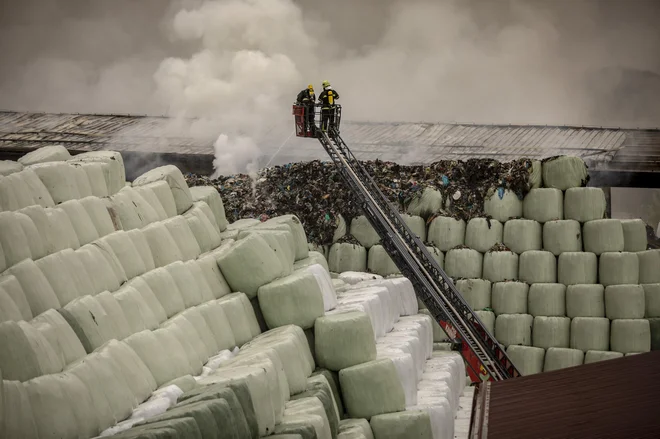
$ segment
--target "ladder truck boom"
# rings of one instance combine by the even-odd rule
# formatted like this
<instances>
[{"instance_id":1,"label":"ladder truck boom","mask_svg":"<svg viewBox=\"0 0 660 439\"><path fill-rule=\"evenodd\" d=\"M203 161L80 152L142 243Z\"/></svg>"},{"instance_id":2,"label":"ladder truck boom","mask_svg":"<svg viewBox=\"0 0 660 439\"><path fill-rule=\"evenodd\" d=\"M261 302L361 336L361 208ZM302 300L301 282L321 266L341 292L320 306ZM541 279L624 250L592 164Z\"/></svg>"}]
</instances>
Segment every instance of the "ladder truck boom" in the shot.
<instances>
[{"instance_id":1,"label":"ladder truck boom","mask_svg":"<svg viewBox=\"0 0 660 439\"><path fill-rule=\"evenodd\" d=\"M296 135L300 137L316 137L331 158L341 176L358 201L366 217L381 239L381 243L401 273L411 281L417 296L425 305L452 341L454 348L459 350L465 361L468 374L473 382L496 381L520 376L519 372L508 357L503 348L489 332L458 291L451 280L431 255L418 237L413 233L392 204L385 196L359 160L355 157L339 134L341 107L337 105L334 125L323 131L315 127L313 135L302 129L305 109L294 105L293 113L296 120Z\"/></svg>"}]
</instances>

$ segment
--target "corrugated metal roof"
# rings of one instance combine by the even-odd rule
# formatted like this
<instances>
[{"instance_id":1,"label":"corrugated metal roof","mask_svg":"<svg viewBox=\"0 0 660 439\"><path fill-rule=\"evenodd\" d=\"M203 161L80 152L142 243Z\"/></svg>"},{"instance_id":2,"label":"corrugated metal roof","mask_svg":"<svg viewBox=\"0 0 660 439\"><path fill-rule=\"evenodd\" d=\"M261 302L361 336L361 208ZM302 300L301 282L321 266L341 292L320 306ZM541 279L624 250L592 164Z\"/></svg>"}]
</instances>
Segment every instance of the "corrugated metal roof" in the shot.
<instances>
[{"instance_id":1,"label":"corrugated metal roof","mask_svg":"<svg viewBox=\"0 0 660 439\"><path fill-rule=\"evenodd\" d=\"M657 407L660 390L660 351L648 353L502 381L480 384L476 393L471 424L471 439L584 439L588 438L617 439L656 439L660 437L660 412Z\"/></svg>"}]
</instances>

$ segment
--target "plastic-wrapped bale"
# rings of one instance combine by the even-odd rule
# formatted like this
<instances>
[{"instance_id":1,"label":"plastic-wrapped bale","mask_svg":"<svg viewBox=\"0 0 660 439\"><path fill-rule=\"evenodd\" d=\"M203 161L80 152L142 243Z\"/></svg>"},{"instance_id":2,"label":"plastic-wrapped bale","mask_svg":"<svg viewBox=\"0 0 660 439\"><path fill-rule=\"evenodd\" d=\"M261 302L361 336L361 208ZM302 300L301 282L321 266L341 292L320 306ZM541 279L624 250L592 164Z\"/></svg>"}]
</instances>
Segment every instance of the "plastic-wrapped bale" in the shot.
<instances>
[{"instance_id":1,"label":"plastic-wrapped bale","mask_svg":"<svg viewBox=\"0 0 660 439\"><path fill-rule=\"evenodd\" d=\"M448 251L445 258L445 270L448 275L455 278L481 278L483 266L483 255L474 249L460 248Z\"/></svg>"},{"instance_id":2,"label":"plastic-wrapped bale","mask_svg":"<svg viewBox=\"0 0 660 439\"><path fill-rule=\"evenodd\" d=\"M582 235L580 225L577 221L571 220L560 220L558 221L550 221L545 223L543 229L543 246L544 250L548 251L557 256L565 252L582 252Z\"/></svg>"},{"instance_id":3,"label":"plastic-wrapped bale","mask_svg":"<svg viewBox=\"0 0 660 439\"><path fill-rule=\"evenodd\" d=\"M486 198L484 202L484 211L486 214L503 223L507 222L509 219L514 218L522 217L523 213L523 203L516 193L507 189L498 188L494 190L492 189L488 192L492 192Z\"/></svg>"},{"instance_id":4,"label":"plastic-wrapped bale","mask_svg":"<svg viewBox=\"0 0 660 439\"><path fill-rule=\"evenodd\" d=\"M189 225L183 216L175 216L177 217L170 218L162 222L170 233L180 251L184 261L196 259L201 253L201 250Z\"/></svg>"},{"instance_id":5,"label":"plastic-wrapped bale","mask_svg":"<svg viewBox=\"0 0 660 439\"><path fill-rule=\"evenodd\" d=\"M191 193L181 172L175 165L166 165L155 168L141 175L133 181L133 186L140 186L160 181L164 181L168 183L172 192L175 202L177 214L182 214L192 206L193 200Z\"/></svg>"},{"instance_id":6,"label":"plastic-wrapped bale","mask_svg":"<svg viewBox=\"0 0 660 439\"><path fill-rule=\"evenodd\" d=\"M61 306L65 305L76 298L91 293L94 288L90 276L94 273L87 273L86 269L76 253L72 250L68 249L53 254L37 260L36 264L48 281L56 295Z\"/></svg>"},{"instance_id":7,"label":"plastic-wrapped bale","mask_svg":"<svg viewBox=\"0 0 660 439\"><path fill-rule=\"evenodd\" d=\"M528 346L532 344L532 327L534 319L531 315L525 314L501 314L497 316L495 324L495 336L497 340L505 346L514 345L521 345Z\"/></svg>"},{"instance_id":8,"label":"plastic-wrapped bale","mask_svg":"<svg viewBox=\"0 0 660 439\"><path fill-rule=\"evenodd\" d=\"M4 177L0 177L0 210L13 211L35 204L34 198L28 187L23 184L21 180L17 176L17 174Z\"/></svg>"},{"instance_id":9,"label":"plastic-wrapped bale","mask_svg":"<svg viewBox=\"0 0 660 439\"><path fill-rule=\"evenodd\" d=\"M264 238L257 234L253 234L226 247L215 256L223 275L233 291L239 291L247 294L249 298L255 298L258 288L282 276L282 268L275 253L268 245Z\"/></svg>"},{"instance_id":10,"label":"plastic-wrapped bale","mask_svg":"<svg viewBox=\"0 0 660 439\"><path fill-rule=\"evenodd\" d=\"M613 320L611 324L610 339L610 346L611 350L625 354L630 353L634 353L649 352L651 348L651 334L649 321L645 319L621 319L617 320Z\"/></svg>"},{"instance_id":11,"label":"plastic-wrapped bale","mask_svg":"<svg viewBox=\"0 0 660 439\"><path fill-rule=\"evenodd\" d=\"M533 336L533 346L546 349L552 347L568 348L570 343L570 331L571 319L567 317L552 317L536 316L534 320L533 328L532 332Z\"/></svg>"},{"instance_id":12,"label":"plastic-wrapped bale","mask_svg":"<svg viewBox=\"0 0 660 439\"><path fill-rule=\"evenodd\" d=\"M122 339L122 333L128 329L128 324L119 305L114 309L122 319L118 320L115 318L117 314L107 311L96 296L85 296L75 299L63 308L58 310L69 324L77 335L86 351L90 353L111 339Z\"/></svg>"},{"instance_id":13,"label":"plastic-wrapped bale","mask_svg":"<svg viewBox=\"0 0 660 439\"><path fill-rule=\"evenodd\" d=\"M0 358L0 366L4 379L10 380L25 381L41 375L57 373L63 369L64 365L62 358L58 356L48 340L36 329L24 321L19 322L7 321L0 324L0 345L4 353Z\"/></svg>"},{"instance_id":14,"label":"plastic-wrapped bale","mask_svg":"<svg viewBox=\"0 0 660 439\"><path fill-rule=\"evenodd\" d=\"M380 237L365 216L361 215L361 216L356 217L351 221L350 230L350 234L354 236L359 241L361 245L368 249L380 242Z\"/></svg>"},{"instance_id":15,"label":"plastic-wrapped bale","mask_svg":"<svg viewBox=\"0 0 660 439\"><path fill-rule=\"evenodd\" d=\"M555 188L563 190L585 186L589 179L587 167L583 159L575 156L560 156L558 157L549 159L543 162L543 178L544 186L550 188Z\"/></svg>"},{"instance_id":16,"label":"plastic-wrapped bale","mask_svg":"<svg viewBox=\"0 0 660 439\"><path fill-rule=\"evenodd\" d=\"M428 231L427 240L440 250L444 252L447 252L457 246L464 245L466 230L466 224L464 220L455 218L439 216L432 220Z\"/></svg>"},{"instance_id":17,"label":"plastic-wrapped bale","mask_svg":"<svg viewBox=\"0 0 660 439\"><path fill-rule=\"evenodd\" d=\"M428 187L423 190L422 194L412 199L406 210L409 215L418 216L426 219L441 210L443 205L443 197L441 192L430 187Z\"/></svg>"},{"instance_id":18,"label":"plastic-wrapped bale","mask_svg":"<svg viewBox=\"0 0 660 439\"><path fill-rule=\"evenodd\" d=\"M74 199L81 198L77 183L75 167L65 162L49 162L30 166L29 169L35 172L47 189L55 204Z\"/></svg>"},{"instance_id":19,"label":"plastic-wrapped bale","mask_svg":"<svg viewBox=\"0 0 660 439\"><path fill-rule=\"evenodd\" d=\"M575 220L583 223L595 220L599 220L605 218L606 206L606 199L603 190L599 188L587 187L582 188L576 188L568 189L564 196L564 215L565 219Z\"/></svg>"},{"instance_id":20,"label":"plastic-wrapped bale","mask_svg":"<svg viewBox=\"0 0 660 439\"><path fill-rule=\"evenodd\" d=\"M343 237L348 233L347 224L344 218L341 214L336 214L336 228L332 239L332 243L336 242Z\"/></svg>"},{"instance_id":21,"label":"plastic-wrapped bale","mask_svg":"<svg viewBox=\"0 0 660 439\"><path fill-rule=\"evenodd\" d=\"M15 222L18 222L25 235L32 260L37 260L47 255L46 247L36 226L30 217L22 213L14 212L14 218Z\"/></svg>"},{"instance_id":22,"label":"plastic-wrapped bale","mask_svg":"<svg viewBox=\"0 0 660 439\"><path fill-rule=\"evenodd\" d=\"M386 251L382 245L373 245L368 252L368 271L384 276L400 273L398 268Z\"/></svg>"},{"instance_id":23,"label":"plastic-wrapped bale","mask_svg":"<svg viewBox=\"0 0 660 439\"><path fill-rule=\"evenodd\" d=\"M346 368L339 372L339 378L345 405L348 415L353 418L363 418L367 419L380 414L402 411L405 409L405 394L392 359L381 359Z\"/></svg>"},{"instance_id":24,"label":"plastic-wrapped bale","mask_svg":"<svg viewBox=\"0 0 660 439\"><path fill-rule=\"evenodd\" d=\"M295 260L298 261L308 257L308 246L307 237L303 226L298 217L294 215L284 215L272 218L265 222L263 226L267 226L271 224L286 224L290 226L295 244Z\"/></svg>"},{"instance_id":25,"label":"plastic-wrapped bale","mask_svg":"<svg viewBox=\"0 0 660 439\"><path fill-rule=\"evenodd\" d=\"M156 215L157 220L160 221L170 218L165 210L165 209L160 200L156 194L153 188L147 185L143 186L139 186L132 188L133 192L137 194L148 203L151 208ZM209 207L209 214L213 222L215 219ZM208 206L204 202L204 205Z\"/></svg>"},{"instance_id":26,"label":"plastic-wrapped bale","mask_svg":"<svg viewBox=\"0 0 660 439\"><path fill-rule=\"evenodd\" d=\"M582 365L584 361L584 352L576 349L551 347L546 351L543 371L546 372L571 367Z\"/></svg>"},{"instance_id":27,"label":"plastic-wrapped bale","mask_svg":"<svg viewBox=\"0 0 660 439\"><path fill-rule=\"evenodd\" d=\"M624 234L624 251L631 252L641 252L646 250L648 245L646 229L646 225L642 219L630 219L628 220L621 220Z\"/></svg>"},{"instance_id":28,"label":"plastic-wrapped bale","mask_svg":"<svg viewBox=\"0 0 660 439\"><path fill-rule=\"evenodd\" d=\"M7 321L18 321L23 320L23 316L20 309L15 303L11 296L4 290L0 283L0 323ZM29 305L28 308L29 311Z\"/></svg>"},{"instance_id":29,"label":"plastic-wrapped bale","mask_svg":"<svg viewBox=\"0 0 660 439\"><path fill-rule=\"evenodd\" d=\"M26 259L11 267L5 274L13 275L18 281L31 310L32 315L38 315L50 309L58 309L61 305L54 291L45 276L34 262L30 259Z\"/></svg>"},{"instance_id":30,"label":"plastic-wrapped bale","mask_svg":"<svg viewBox=\"0 0 660 439\"><path fill-rule=\"evenodd\" d=\"M430 254L433 259L437 262L440 267L440 268L444 269L444 253L434 246L426 246L427 250Z\"/></svg>"},{"instance_id":31,"label":"plastic-wrapped bale","mask_svg":"<svg viewBox=\"0 0 660 439\"><path fill-rule=\"evenodd\" d=\"M426 232L426 222L422 217L405 214L400 215L404 221L411 230L422 242L426 242L427 233Z\"/></svg>"},{"instance_id":32,"label":"plastic-wrapped bale","mask_svg":"<svg viewBox=\"0 0 660 439\"><path fill-rule=\"evenodd\" d=\"M660 317L660 283L656 283L654 284L646 284L642 285L644 290L645 298L645 318L656 318Z\"/></svg>"},{"instance_id":33,"label":"plastic-wrapped bale","mask_svg":"<svg viewBox=\"0 0 660 439\"><path fill-rule=\"evenodd\" d=\"M217 189L212 186L197 186L189 188L193 201L203 201L207 203L211 209L215 217L217 227L219 232L225 231L229 223L226 219L223 203L220 195Z\"/></svg>"},{"instance_id":34,"label":"plastic-wrapped bale","mask_svg":"<svg viewBox=\"0 0 660 439\"><path fill-rule=\"evenodd\" d=\"M77 162L69 160L68 162L75 168L77 180L79 185L85 186L84 178L86 177L89 187L89 195L92 195L96 197L107 197L110 193L108 187L108 182L106 178L110 165L104 163L90 162ZM87 192L86 186L81 192Z\"/></svg>"},{"instance_id":35,"label":"plastic-wrapped bale","mask_svg":"<svg viewBox=\"0 0 660 439\"><path fill-rule=\"evenodd\" d=\"M505 314L526 314L528 307L528 298L529 286L523 282L499 282L492 285L492 294L491 299L492 307L496 315Z\"/></svg>"},{"instance_id":36,"label":"plastic-wrapped bale","mask_svg":"<svg viewBox=\"0 0 660 439\"><path fill-rule=\"evenodd\" d=\"M443 329L434 318L431 313L428 309L420 309L418 313L427 315L432 318L433 336L433 343L444 342L449 339L447 335ZM493 328L494 326L494 315L493 317Z\"/></svg>"},{"instance_id":37,"label":"plastic-wrapped bale","mask_svg":"<svg viewBox=\"0 0 660 439\"><path fill-rule=\"evenodd\" d=\"M539 188L530 190L523 200L523 217L532 220L542 223L555 220L562 220L564 217L564 203L563 194L561 190L554 188Z\"/></svg>"},{"instance_id":38,"label":"plastic-wrapped bale","mask_svg":"<svg viewBox=\"0 0 660 439\"><path fill-rule=\"evenodd\" d=\"M86 153L78 154L72 157L68 162L73 163L81 162L86 163L102 163L106 165L103 168L109 195L116 193L124 187L126 182L125 170L122 155L116 151L92 151Z\"/></svg>"},{"instance_id":39,"label":"plastic-wrapped bale","mask_svg":"<svg viewBox=\"0 0 660 439\"><path fill-rule=\"evenodd\" d=\"M236 345L240 347L258 334L257 327L256 316L248 298L244 293L233 293L216 300L221 306L229 322L234 338Z\"/></svg>"},{"instance_id":40,"label":"plastic-wrapped bale","mask_svg":"<svg viewBox=\"0 0 660 439\"><path fill-rule=\"evenodd\" d=\"M327 260L325 256L321 253L316 251L310 251L308 256L309 257L298 261L294 263L294 270L296 270L308 267L312 265L321 265L325 271L330 272Z\"/></svg>"},{"instance_id":41,"label":"plastic-wrapped bale","mask_svg":"<svg viewBox=\"0 0 660 439\"><path fill-rule=\"evenodd\" d=\"M364 419L345 419L340 421L338 439L374 439L373 433L369 422Z\"/></svg>"},{"instance_id":42,"label":"plastic-wrapped bale","mask_svg":"<svg viewBox=\"0 0 660 439\"><path fill-rule=\"evenodd\" d=\"M608 252L619 252L625 250L623 229L620 220L610 219L603 219L586 222L583 227L584 250L588 252L592 252L599 256L603 253Z\"/></svg>"},{"instance_id":43,"label":"plastic-wrapped bale","mask_svg":"<svg viewBox=\"0 0 660 439\"><path fill-rule=\"evenodd\" d=\"M294 324L306 329L313 327L315 319L324 315L323 295L313 274L299 271L258 288L258 298L266 322L269 328L274 328L290 324Z\"/></svg>"},{"instance_id":44,"label":"plastic-wrapped bale","mask_svg":"<svg viewBox=\"0 0 660 439\"><path fill-rule=\"evenodd\" d=\"M154 261L156 267L162 267L177 261L183 260L183 256L172 235L165 225L162 222L150 224L142 230L143 234L146 239L152 254Z\"/></svg>"},{"instance_id":45,"label":"plastic-wrapped bale","mask_svg":"<svg viewBox=\"0 0 660 439\"><path fill-rule=\"evenodd\" d=\"M305 398L314 397L318 399L323 405L325 413L328 419L330 430L332 437L336 437L339 430L340 414L331 385L325 375L319 374L311 377L307 379L307 390L299 394L292 395L292 401Z\"/></svg>"},{"instance_id":46,"label":"plastic-wrapped bale","mask_svg":"<svg viewBox=\"0 0 660 439\"><path fill-rule=\"evenodd\" d=\"M521 254L519 258L519 280L530 284L537 283L555 283L557 280L557 263L556 258L551 252L545 251L528 251Z\"/></svg>"},{"instance_id":47,"label":"plastic-wrapped bale","mask_svg":"<svg viewBox=\"0 0 660 439\"><path fill-rule=\"evenodd\" d=\"M566 310L567 316L571 318L582 317L605 317L605 305L604 294L605 288L599 284L577 284L568 286L566 292Z\"/></svg>"},{"instance_id":48,"label":"plastic-wrapped bale","mask_svg":"<svg viewBox=\"0 0 660 439\"><path fill-rule=\"evenodd\" d=\"M118 231L104 237L97 241L96 245L101 246L106 246L107 250L113 252L121 264L129 280L137 276L144 274L148 270L145 266L144 261L140 255L134 242L126 231Z\"/></svg>"},{"instance_id":49,"label":"plastic-wrapped bale","mask_svg":"<svg viewBox=\"0 0 660 439\"><path fill-rule=\"evenodd\" d=\"M495 330L495 322L496 318L495 313L491 311L478 310L474 312L479 318L482 322L487 330L494 336ZM444 341L448 339L445 334L445 340L436 340L439 341ZM434 342L436 341L434 337Z\"/></svg>"},{"instance_id":50,"label":"plastic-wrapped bale","mask_svg":"<svg viewBox=\"0 0 660 439\"><path fill-rule=\"evenodd\" d=\"M644 284L660 283L660 250L657 249L653 250L643 251L636 253L638 258L639 266L639 283ZM630 284L635 282L626 282Z\"/></svg>"},{"instance_id":51,"label":"plastic-wrapped bale","mask_svg":"<svg viewBox=\"0 0 660 439\"><path fill-rule=\"evenodd\" d=\"M537 347L512 345L505 350L508 356L519 371L523 376L537 374L542 372L543 368L545 353L545 349Z\"/></svg>"},{"instance_id":52,"label":"plastic-wrapped bale","mask_svg":"<svg viewBox=\"0 0 660 439\"><path fill-rule=\"evenodd\" d=\"M518 276L519 256L515 253L511 251L489 251L484 254L483 265L483 278L493 282L500 282L504 281L517 280ZM508 224L514 221L509 221Z\"/></svg>"},{"instance_id":53,"label":"plastic-wrapped bale","mask_svg":"<svg viewBox=\"0 0 660 439\"><path fill-rule=\"evenodd\" d=\"M609 350L610 336L610 323L609 319L600 317L576 317L571 321L570 338L570 347L573 349L578 349L586 352L590 350L605 351Z\"/></svg>"},{"instance_id":54,"label":"plastic-wrapped bale","mask_svg":"<svg viewBox=\"0 0 660 439\"><path fill-rule=\"evenodd\" d=\"M43 207L54 207L55 203L47 188L36 173L29 168L27 168L13 176L24 185L32 196L34 203Z\"/></svg>"},{"instance_id":55,"label":"plastic-wrapped bale","mask_svg":"<svg viewBox=\"0 0 660 439\"><path fill-rule=\"evenodd\" d=\"M339 279L349 285L355 285L364 281L381 280L384 278L379 275L371 273L352 271L340 272L338 279Z\"/></svg>"},{"instance_id":56,"label":"plastic-wrapped bale","mask_svg":"<svg viewBox=\"0 0 660 439\"><path fill-rule=\"evenodd\" d=\"M431 439L435 437L433 434L430 415L426 410L407 410L397 413L393 413L378 415L373 417L370 422L372 430L376 439L400 439L412 437L423 439Z\"/></svg>"},{"instance_id":57,"label":"plastic-wrapped bale","mask_svg":"<svg viewBox=\"0 0 660 439\"><path fill-rule=\"evenodd\" d=\"M352 311L319 317L314 325L316 355L319 366L334 371L339 370L376 359L376 347L374 333L368 315L358 311Z\"/></svg>"},{"instance_id":58,"label":"plastic-wrapped bale","mask_svg":"<svg viewBox=\"0 0 660 439\"><path fill-rule=\"evenodd\" d=\"M622 358L624 356L621 352L605 351L590 350L586 352L584 360L584 364L588 364L612 359Z\"/></svg>"},{"instance_id":59,"label":"plastic-wrapped bale","mask_svg":"<svg viewBox=\"0 0 660 439\"><path fill-rule=\"evenodd\" d=\"M604 295L606 315L610 320L621 319L643 319L645 312L645 299L644 290L641 285L612 285L606 287Z\"/></svg>"},{"instance_id":60,"label":"plastic-wrapped bale","mask_svg":"<svg viewBox=\"0 0 660 439\"><path fill-rule=\"evenodd\" d=\"M97 197L92 196L78 200L89 216L97 232L99 238L114 232L115 228L111 217L107 208L102 200Z\"/></svg>"},{"instance_id":61,"label":"plastic-wrapped bale","mask_svg":"<svg viewBox=\"0 0 660 439\"><path fill-rule=\"evenodd\" d=\"M33 314L30 308L30 305L19 281L15 276L8 274L0 275L0 290L4 291L8 297L8 298L15 306L20 313L20 318L17 319L11 318L5 320L12 320L16 321L21 320L29 321L33 318ZM9 316L15 313L15 309L14 312L10 312L8 307L3 307L3 312L7 312Z\"/></svg>"},{"instance_id":62,"label":"plastic-wrapped bale","mask_svg":"<svg viewBox=\"0 0 660 439\"><path fill-rule=\"evenodd\" d=\"M558 262L558 281L565 285L590 284L596 284L598 280L598 261L597 257L594 253L582 252L566 252L559 255Z\"/></svg>"},{"instance_id":63,"label":"plastic-wrapped bale","mask_svg":"<svg viewBox=\"0 0 660 439\"><path fill-rule=\"evenodd\" d=\"M566 286L560 283L537 283L530 286L528 294L528 313L534 316L553 316L562 317L566 315L565 303L566 303L565 295L566 291Z\"/></svg>"},{"instance_id":64,"label":"plastic-wrapped bale","mask_svg":"<svg viewBox=\"0 0 660 439\"><path fill-rule=\"evenodd\" d=\"M336 243L331 246L329 253L328 264L330 271L335 273L352 272L365 272L367 268L367 249L359 245L347 243Z\"/></svg>"},{"instance_id":65,"label":"plastic-wrapped bale","mask_svg":"<svg viewBox=\"0 0 660 439\"><path fill-rule=\"evenodd\" d=\"M314 437L321 439L330 439L337 436L337 425L334 425L334 437L330 424L327 413L323 404L319 398L314 396L312 396L290 401L287 403L282 422L276 426L275 433L281 433L284 426L291 425L291 421L293 420L294 425L309 427L313 428ZM307 430L298 430L307 438ZM296 432L296 430L289 430L289 432Z\"/></svg>"},{"instance_id":66,"label":"plastic-wrapped bale","mask_svg":"<svg viewBox=\"0 0 660 439\"><path fill-rule=\"evenodd\" d=\"M465 237L465 245L482 253L486 252L497 243L502 243L503 225L497 220L482 218L473 218L468 222Z\"/></svg>"},{"instance_id":67,"label":"plastic-wrapped bale","mask_svg":"<svg viewBox=\"0 0 660 439\"><path fill-rule=\"evenodd\" d=\"M523 219L509 220L504 226L503 237L503 241L504 245L516 253L520 254L526 251L533 250L541 250L542 246L542 229L540 223L533 220Z\"/></svg>"},{"instance_id":68,"label":"plastic-wrapped bale","mask_svg":"<svg viewBox=\"0 0 660 439\"><path fill-rule=\"evenodd\" d=\"M600 283L605 286L614 285L636 284L639 283L640 265L637 253L621 252L605 252L600 255L599 262ZM660 265L654 269L659 272ZM658 253L660 263L660 252L659 255Z\"/></svg>"},{"instance_id":69,"label":"plastic-wrapped bale","mask_svg":"<svg viewBox=\"0 0 660 439\"><path fill-rule=\"evenodd\" d=\"M20 223L13 212L0 212L0 247L4 254L5 264L2 265L0 260L0 266L3 270L12 266L24 260L32 257L27 237Z\"/></svg>"},{"instance_id":70,"label":"plastic-wrapped bale","mask_svg":"<svg viewBox=\"0 0 660 439\"><path fill-rule=\"evenodd\" d=\"M0 160L0 176L7 176L21 171L25 167L21 163L11 160Z\"/></svg>"},{"instance_id":71,"label":"plastic-wrapped bale","mask_svg":"<svg viewBox=\"0 0 660 439\"><path fill-rule=\"evenodd\" d=\"M650 318L648 320L650 328L651 340L651 350L656 351L660 350L660 318Z\"/></svg>"},{"instance_id":72,"label":"plastic-wrapped bale","mask_svg":"<svg viewBox=\"0 0 660 439\"><path fill-rule=\"evenodd\" d=\"M482 310L491 307L491 281L480 279L461 279L456 282L456 287L468 304L474 310Z\"/></svg>"},{"instance_id":73,"label":"plastic-wrapped bale","mask_svg":"<svg viewBox=\"0 0 660 439\"><path fill-rule=\"evenodd\" d=\"M281 276L289 275L294 269L294 250L291 238L291 233L287 231L288 232L273 230L265 230L261 231L252 232L260 235L264 239L275 254L281 267ZM251 233L242 231L239 234L239 240Z\"/></svg>"}]
</instances>

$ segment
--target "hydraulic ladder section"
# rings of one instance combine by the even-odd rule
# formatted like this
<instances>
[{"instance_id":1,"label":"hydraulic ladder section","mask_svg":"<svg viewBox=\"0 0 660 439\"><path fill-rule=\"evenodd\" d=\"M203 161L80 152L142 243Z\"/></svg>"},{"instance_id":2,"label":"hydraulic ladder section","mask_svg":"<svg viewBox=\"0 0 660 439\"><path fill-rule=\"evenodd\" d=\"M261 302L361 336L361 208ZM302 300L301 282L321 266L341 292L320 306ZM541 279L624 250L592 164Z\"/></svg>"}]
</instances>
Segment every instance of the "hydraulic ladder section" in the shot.
<instances>
[{"instance_id":1,"label":"hydraulic ladder section","mask_svg":"<svg viewBox=\"0 0 660 439\"><path fill-rule=\"evenodd\" d=\"M475 382L500 380L520 376L520 374L496 340L485 328L483 324L457 290L451 280L432 257L421 241L410 229L393 206L380 190L376 183L353 154L334 128L330 128L330 134L318 130L318 139L334 163L347 184L357 198L367 218L378 234L386 251L399 269L413 284L416 294L423 302L437 321L453 341L455 349L459 349L466 362L468 375Z\"/></svg>"}]
</instances>

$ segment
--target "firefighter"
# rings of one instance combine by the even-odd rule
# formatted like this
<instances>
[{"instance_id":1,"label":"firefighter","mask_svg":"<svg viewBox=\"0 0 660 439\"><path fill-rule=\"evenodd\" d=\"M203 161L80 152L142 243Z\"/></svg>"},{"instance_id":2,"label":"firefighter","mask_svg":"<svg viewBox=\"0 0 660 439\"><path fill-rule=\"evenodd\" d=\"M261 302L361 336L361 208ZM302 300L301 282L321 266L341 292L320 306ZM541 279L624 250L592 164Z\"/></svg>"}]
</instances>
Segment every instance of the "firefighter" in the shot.
<instances>
[{"instance_id":1,"label":"firefighter","mask_svg":"<svg viewBox=\"0 0 660 439\"><path fill-rule=\"evenodd\" d=\"M324 80L322 84L323 86L323 92L319 96L319 100L321 105L322 123L321 127L323 131L327 131L329 126L334 126L335 122L335 117L336 105L335 100L339 99L339 94L335 91L327 80Z\"/></svg>"},{"instance_id":2,"label":"firefighter","mask_svg":"<svg viewBox=\"0 0 660 439\"><path fill-rule=\"evenodd\" d=\"M316 100L314 89L312 84L309 84L307 88L302 90L297 96L296 101L298 105L301 105L305 108L304 113L306 128L305 128L308 134L314 135L315 131L315 125L314 121L315 111L315 98Z\"/></svg>"}]
</instances>

